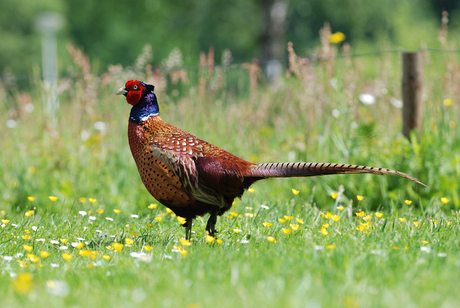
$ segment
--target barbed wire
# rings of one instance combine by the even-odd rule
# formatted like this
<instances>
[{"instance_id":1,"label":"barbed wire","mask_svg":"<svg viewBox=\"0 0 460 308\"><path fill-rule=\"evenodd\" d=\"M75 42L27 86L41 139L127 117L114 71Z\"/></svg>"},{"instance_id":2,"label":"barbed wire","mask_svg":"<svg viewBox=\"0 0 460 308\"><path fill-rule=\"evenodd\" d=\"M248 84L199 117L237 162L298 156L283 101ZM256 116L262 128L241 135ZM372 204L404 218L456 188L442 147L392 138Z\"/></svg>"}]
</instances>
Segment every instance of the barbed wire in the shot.
<instances>
[{"instance_id":1,"label":"barbed wire","mask_svg":"<svg viewBox=\"0 0 460 308\"><path fill-rule=\"evenodd\" d=\"M385 54L409 52L407 50L400 48L399 49L383 50L361 53L346 55L341 54L329 57L323 57L316 55L311 55L303 57L298 56L298 58L305 59L311 62L318 62L332 60L339 60L353 58L357 58L375 56L379 56ZM13 75L0 75L0 81L24 81L41 80L45 77L58 77L62 79L73 79L82 77L84 74L66 74L68 75L48 76ZM217 64L212 66L216 68L238 68L246 64L251 64L255 60L260 64L266 64L270 62L276 61L284 63L289 63L289 57L282 57L280 58L263 58L261 59L255 58L249 61L245 61L233 62L229 64ZM156 69L163 71L192 70L197 70L211 67L208 65L197 65L193 66L186 66L166 67L158 66ZM460 49L454 49L456 50L448 49L428 48L424 48L417 51L422 51L438 53L460 53ZM125 68L129 70L140 73L145 73L145 68L142 69L130 67ZM95 73L96 75L100 75L111 72L104 71Z\"/></svg>"}]
</instances>

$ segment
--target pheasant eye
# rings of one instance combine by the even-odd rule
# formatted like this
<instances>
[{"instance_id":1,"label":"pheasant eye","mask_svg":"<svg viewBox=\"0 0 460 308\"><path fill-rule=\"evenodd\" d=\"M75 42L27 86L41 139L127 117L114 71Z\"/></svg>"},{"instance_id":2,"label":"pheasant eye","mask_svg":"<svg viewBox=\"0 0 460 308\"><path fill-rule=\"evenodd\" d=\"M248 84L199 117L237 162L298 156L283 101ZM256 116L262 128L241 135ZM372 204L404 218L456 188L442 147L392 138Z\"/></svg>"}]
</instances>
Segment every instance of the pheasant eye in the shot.
<instances>
[{"instance_id":1,"label":"pheasant eye","mask_svg":"<svg viewBox=\"0 0 460 308\"><path fill-rule=\"evenodd\" d=\"M138 85L133 85L132 89L134 90L138 90L139 86L138 88Z\"/></svg>"}]
</instances>

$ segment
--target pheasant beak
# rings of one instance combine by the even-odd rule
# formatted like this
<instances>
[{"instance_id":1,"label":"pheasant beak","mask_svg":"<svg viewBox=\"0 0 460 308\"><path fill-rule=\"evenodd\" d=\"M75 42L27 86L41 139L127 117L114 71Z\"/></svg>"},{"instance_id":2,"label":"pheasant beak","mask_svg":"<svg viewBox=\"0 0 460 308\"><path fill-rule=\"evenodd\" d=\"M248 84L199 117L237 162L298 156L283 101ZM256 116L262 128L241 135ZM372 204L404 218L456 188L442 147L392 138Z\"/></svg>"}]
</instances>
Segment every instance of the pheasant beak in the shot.
<instances>
[{"instance_id":1,"label":"pheasant beak","mask_svg":"<svg viewBox=\"0 0 460 308\"><path fill-rule=\"evenodd\" d=\"M129 92L127 91L125 86L123 86L123 87L119 89L116 93L116 95L122 95L120 94L127 96L125 95Z\"/></svg>"}]
</instances>

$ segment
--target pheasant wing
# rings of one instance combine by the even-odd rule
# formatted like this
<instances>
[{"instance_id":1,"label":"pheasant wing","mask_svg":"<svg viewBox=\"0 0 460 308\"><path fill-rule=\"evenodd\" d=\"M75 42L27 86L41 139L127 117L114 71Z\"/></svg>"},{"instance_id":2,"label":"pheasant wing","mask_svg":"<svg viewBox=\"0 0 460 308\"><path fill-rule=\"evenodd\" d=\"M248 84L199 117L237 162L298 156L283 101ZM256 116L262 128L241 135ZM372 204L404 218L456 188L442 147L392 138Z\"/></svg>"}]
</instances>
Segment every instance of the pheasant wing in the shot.
<instances>
[{"instance_id":1,"label":"pheasant wing","mask_svg":"<svg viewBox=\"0 0 460 308\"><path fill-rule=\"evenodd\" d=\"M199 139L188 133L181 131L175 133L155 136L150 143L153 155L165 163L173 172L180 181L186 191L196 199L202 202L218 206L224 205L221 196L208 189L200 183L200 175L197 168L197 162L203 155L205 146L209 144Z\"/></svg>"}]
</instances>

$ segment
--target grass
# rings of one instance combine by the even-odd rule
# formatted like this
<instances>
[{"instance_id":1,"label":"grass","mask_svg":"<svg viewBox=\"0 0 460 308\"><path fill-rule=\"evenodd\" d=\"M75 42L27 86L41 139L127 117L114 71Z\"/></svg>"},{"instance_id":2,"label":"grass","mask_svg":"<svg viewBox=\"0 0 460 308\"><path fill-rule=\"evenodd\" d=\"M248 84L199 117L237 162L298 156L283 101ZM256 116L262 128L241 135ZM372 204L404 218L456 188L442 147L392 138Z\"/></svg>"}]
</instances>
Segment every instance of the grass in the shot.
<instances>
[{"instance_id":1,"label":"grass","mask_svg":"<svg viewBox=\"0 0 460 308\"><path fill-rule=\"evenodd\" d=\"M8 123L0 140L0 192L0 295L3 307L34 306L112 306L205 307L266 306L383 307L432 306L457 307L460 300L457 288L459 274L459 221L460 131L458 126L460 93L455 81L459 73L457 56L446 53L428 53L426 57L426 109L423 132L409 141L401 136L400 110L391 104L400 97L400 54L387 54L369 59L356 58L313 63L292 70L278 87L270 87L259 80L256 67L228 68L201 67L195 72L161 71L141 73L114 67L109 75L98 76L88 73L78 78L61 81L61 102L56 128L51 124L41 106L42 95L39 84L26 93L14 84L1 84L0 123ZM217 223L219 241L208 242L204 232L207 217L196 219L191 246L181 243L184 232L176 218L163 207L147 208L154 201L142 185L128 147L126 131L129 106L113 93L127 80L134 77L155 84L163 119L250 161L311 161L351 163L393 168L420 178L429 187L423 187L399 178L368 175L334 176L306 179L272 179L257 183ZM360 93L372 93L376 98L376 104L366 106L357 100ZM72 69L78 73L82 65L80 57ZM71 243L84 243L84 248L73 247ZM72 257L65 261L64 251ZM177 75L184 79L175 83Z\"/></svg>"},{"instance_id":2,"label":"grass","mask_svg":"<svg viewBox=\"0 0 460 308\"><path fill-rule=\"evenodd\" d=\"M459 221L456 213L445 214L439 209L444 205L438 200L431 205L434 215L411 210L405 203L396 204L378 218L376 213L368 212L362 217L355 215L358 211L351 208L337 209L341 196L330 200L322 212L308 202L299 207L295 205L302 192L283 207L271 203L262 208L255 200L258 194L256 190L244 204L236 205L236 212L221 217L218 224L220 244L215 240L209 243L204 236L205 221L198 219L194 227L195 233L190 246L184 245L179 241L184 231L174 217L159 206L155 209L144 208L137 219L122 211L118 215L110 210L97 215L98 203L79 203L60 215L34 214L29 217L17 215L2 228L2 255L14 257L11 261L1 260L2 270L0 295L3 305L14 307L23 304L62 306L91 306L96 305L122 307L147 305L162 306L208 307L217 304L223 307L266 305L270 307L308 305L365 307L408 306L453 306L459 300L455 282L460 272L458 265ZM52 206L67 206L63 201L35 200L36 204L46 203ZM34 246L30 253L41 258L36 263L28 257L23 245ZM114 242L125 244L130 239L134 242L130 245L125 245L118 253L111 247ZM31 275L31 283L21 281L21 275ZM86 243L82 249L73 248L70 243ZM66 251L73 258L67 262L62 255ZM94 256L80 256L86 251L95 252ZM39 256L42 250L51 253L45 258ZM364 207L368 198L364 198L357 207ZM93 213L83 216L77 212L83 210ZM265 227L263 222L270 222L271 226ZM24 241L23 235L33 235ZM144 246L151 246L152 250L146 251ZM108 261L101 256L111 256ZM163 218L159 223L154 217ZM289 220L282 222L286 215Z\"/></svg>"}]
</instances>

